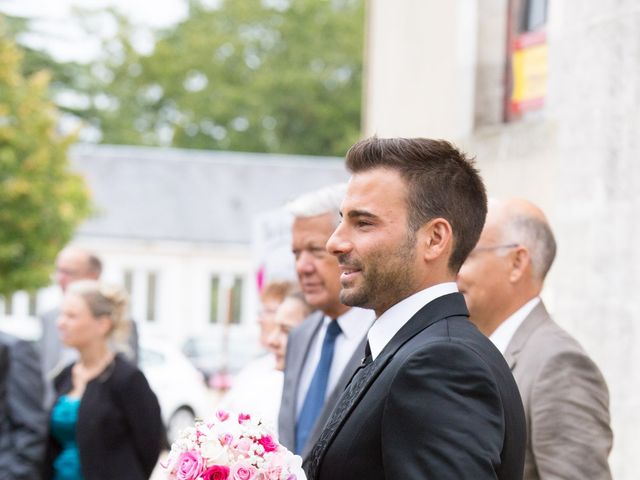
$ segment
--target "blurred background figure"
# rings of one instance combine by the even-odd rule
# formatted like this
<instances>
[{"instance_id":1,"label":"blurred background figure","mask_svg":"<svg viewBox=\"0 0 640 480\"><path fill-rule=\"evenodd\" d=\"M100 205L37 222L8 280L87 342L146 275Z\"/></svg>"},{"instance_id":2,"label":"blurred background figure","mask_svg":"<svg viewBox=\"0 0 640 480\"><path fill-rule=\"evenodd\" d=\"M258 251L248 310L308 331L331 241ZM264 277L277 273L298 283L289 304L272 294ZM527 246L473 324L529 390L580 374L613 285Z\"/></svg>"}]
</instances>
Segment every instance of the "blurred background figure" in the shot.
<instances>
[{"instance_id":1,"label":"blurred background figure","mask_svg":"<svg viewBox=\"0 0 640 480\"><path fill-rule=\"evenodd\" d=\"M262 347L269 352L250 362L235 376L232 387L221 400L220 407L239 412L246 412L260 417L275 430L282 391L282 373L276 369L276 359L273 351L270 347L270 337L276 328L275 323L276 313L285 299L294 289L295 285L287 281L266 283L260 296L261 307L258 316L258 321L260 328L260 335L259 340Z\"/></svg>"},{"instance_id":2,"label":"blurred background figure","mask_svg":"<svg viewBox=\"0 0 640 480\"><path fill-rule=\"evenodd\" d=\"M50 380L65 366L76 358L77 354L72 348L65 348L60 339L56 321L60 315L60 308L56 308L43 314L41 318L42 332L40 343L40 351L42 363L42 369L45 381L45 404L48 408L53 398L53 388ZM102 272L102 262L94 253L75 246L66 246L57 256L54 276L55 282L64 294L71 283L80 280L98 280ZM135 322L127 318L124 328L126 333L116 346L121 351L136 364L138 359L138 334Z\"/></svg>"},{"instance_id":3,"label":"blurred background figure","mask_svg":"<svg viewBox=\"0 0 640 480\"><path fill-rule=\"evenodd\" d=\"M470 318L504 355L517 382L524 405L529 437L526 450L524 479L571 478L610 479L608 456L612 446L612 432L610 426L608 389L600 370L574 338L551 318L539 296L546 276L555 258L556 242L544 213L530 202L520 199L490 200L487 218L481 237L459 272L458 284L470 311Z\"/></svg>"},{"instance_id":4,"label":"blurred background figure","mask_svg":"<svg viewBox=\"0 0 640 480\"><path fill-rule=\"evenodd\" d=\"M319 311L311 314L299 327L292 330L288 338L283 391L278 426L281 443L289 449L305 457L315 443L328 417L349 380L364 356L366 334L374 319L374 311L348 307L340 302L340 270L337 259L326 251L326 243L338 224L340 208L346 189L346 184L337 184L304 194L286 206L294 218L292 229L292 249L295 259L295 266L301 289L308 304Z\"/></svg>"},{"instance_id":5,"label":"blurred background figure","mask_svg":"<svg viewBox=\"0 0 640 480\"><path fill-rule=\"evenodd\" d=\"M312 308L306 301L302 292L295 292L286 297L277 310L274 321L274 326L268 340L268 345L275 357L275 369L281 372L284 371L288 337L290 331L297 326L307 317L312 313ZM280 399L278 397L278 408L279 410Z\"/></svg>"},{"instance_id":6,"label":"blurred background figure","mask_svg":"<svg viewBox=\"0 0 640 480\"><path fill-rule=\"evenodd\" d=\"M43 397L44 391L39 357L30 343L0 331L0 480L37 480L40 476L45 449L47 430L47 416L43 407Z\"/></svg>"},{"instance_id":7,"label":"blurred background figure","mask_svg":"<svg viewBox=\"0 0 640 480\"><path fill-rule=\"evenodd\" d=\"M93 280L83 280L70 284L66 289L58 325L61 339L65 346L75 349L78 355L77 360L63 369L54 380L56 397L50 417L50 430L45 469L45 479L66 480L105 478L139 480L148 479L156 463L161 449L166 443L158 401L141 371L123 355L114 351L112 341L127 325L127 293L119 287L105 285Z\"/></svg>"}]
</instances>

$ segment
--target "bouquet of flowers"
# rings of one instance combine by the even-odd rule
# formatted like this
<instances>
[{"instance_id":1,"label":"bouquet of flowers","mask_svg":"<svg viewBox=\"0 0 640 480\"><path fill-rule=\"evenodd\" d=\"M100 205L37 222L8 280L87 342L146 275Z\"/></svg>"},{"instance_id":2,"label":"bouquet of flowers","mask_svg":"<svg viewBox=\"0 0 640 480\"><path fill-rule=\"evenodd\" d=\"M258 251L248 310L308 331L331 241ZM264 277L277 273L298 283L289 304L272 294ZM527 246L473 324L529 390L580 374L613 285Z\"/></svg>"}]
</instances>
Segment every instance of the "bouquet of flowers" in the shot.
<instances>
[{"instance_id":1,"label":"bouquet of flowers","mask_svg":"<svg viewBox=\"0 0 640 480\"><path fill-rule=\"evenodd\" d=\"M166 462L163 466L168 472L168 479L187 480L307 480L301 466L302 460L277 442L272 433L261 421L254 421L249 414L234 414L220 409L211 422L197 421L194 426L183 430L178 438L173 444Z\"/></svg>"}]
</instances>

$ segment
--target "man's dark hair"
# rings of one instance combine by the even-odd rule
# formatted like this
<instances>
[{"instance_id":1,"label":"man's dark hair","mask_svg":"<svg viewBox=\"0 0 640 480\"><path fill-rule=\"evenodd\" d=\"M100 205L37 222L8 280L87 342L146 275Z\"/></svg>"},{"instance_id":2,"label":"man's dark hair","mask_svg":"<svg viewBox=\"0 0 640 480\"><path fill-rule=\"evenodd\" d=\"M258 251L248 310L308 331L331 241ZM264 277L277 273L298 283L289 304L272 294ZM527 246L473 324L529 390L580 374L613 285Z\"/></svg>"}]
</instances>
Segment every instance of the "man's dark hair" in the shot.
<instances>
[{"instance_id":1,"label":"man's dark hair","mask_svg":"<svg viewBox=\"0 0 640 480\"><path fill-rule=\"evenodd\" d=\"M487 210L487 199L484 184L472 160L447 141L422 138L396 138L384 139L373 137L359 141L347 151L346 164L349 171L353 173L362 172L376 168L389 168L397 171L407 184L408 227L412 235L427 222L438 217L446 219L451 225L453 232L453 248L448 266L453 273L457 272L469 253L477 243L485 221Z\"/></svg>"}]
</instances>

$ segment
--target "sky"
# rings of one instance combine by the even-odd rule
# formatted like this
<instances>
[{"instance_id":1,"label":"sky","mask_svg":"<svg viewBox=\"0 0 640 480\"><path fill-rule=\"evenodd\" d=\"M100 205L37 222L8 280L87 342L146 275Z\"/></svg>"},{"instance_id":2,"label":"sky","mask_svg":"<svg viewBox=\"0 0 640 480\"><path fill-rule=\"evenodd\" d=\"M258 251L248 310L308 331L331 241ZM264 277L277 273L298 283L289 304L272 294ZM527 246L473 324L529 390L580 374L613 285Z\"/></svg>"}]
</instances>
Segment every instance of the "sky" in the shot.
<instances>
[{"instance_id":1,"label":"sky","mask_svg":"<svg viewBox=\"0 0 640 480\"><path fill-rule=\"evenodd\" d=\"M107 33L113 26L106 23L95 25L97 35L88 37L73 18L71 14L73 6L89 9L97 9L108 6L114 6L129 17L135 23L141 26L141 34L140 45L143 50L145 29L164 27L183 19L187 12L187 0L0 0L0 12L24 16L37 20L35 27L46 34L45 36L31 36L26 39L33 47L44 47L61 60L71 60L86 61L96 54L99 44L96 38L100 31Z\"/></svg>"}]
</instances>

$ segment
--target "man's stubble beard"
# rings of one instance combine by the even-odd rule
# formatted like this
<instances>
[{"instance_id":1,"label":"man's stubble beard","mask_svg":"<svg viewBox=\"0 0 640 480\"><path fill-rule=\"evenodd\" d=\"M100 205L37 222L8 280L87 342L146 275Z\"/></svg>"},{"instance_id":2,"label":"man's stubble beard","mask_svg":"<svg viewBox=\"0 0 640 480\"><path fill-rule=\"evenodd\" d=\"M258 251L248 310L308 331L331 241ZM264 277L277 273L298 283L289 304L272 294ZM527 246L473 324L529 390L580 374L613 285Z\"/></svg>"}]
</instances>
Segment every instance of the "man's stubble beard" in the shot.
<instances>
[{"instance_id":1,"label":"man's stubble beard","mask_svg":"<svg viewBox=\"0 0 640 480\"><path fill-rule=\"evenodd\" d=\"M340 263L344 263L361 269L361 284L351 289L342 288L340 292L340 301L345 305L371 309L378 311L384 311L414 293L415 285L413 267L415 259L415 250L416 236L412 233L398 249L376 252L367 258L366 273L362 268L363 264L359 259L351 263L348 255L339 256Z\"/></svg>"}]
</instances>

